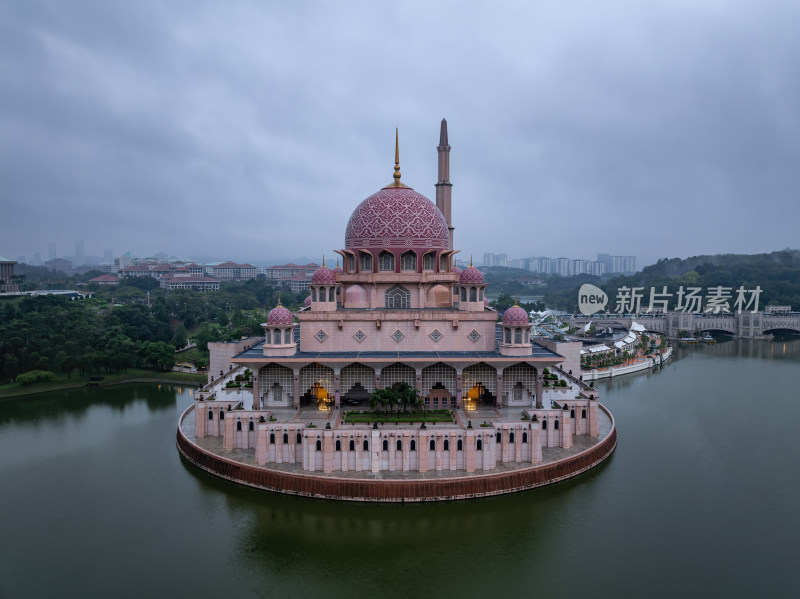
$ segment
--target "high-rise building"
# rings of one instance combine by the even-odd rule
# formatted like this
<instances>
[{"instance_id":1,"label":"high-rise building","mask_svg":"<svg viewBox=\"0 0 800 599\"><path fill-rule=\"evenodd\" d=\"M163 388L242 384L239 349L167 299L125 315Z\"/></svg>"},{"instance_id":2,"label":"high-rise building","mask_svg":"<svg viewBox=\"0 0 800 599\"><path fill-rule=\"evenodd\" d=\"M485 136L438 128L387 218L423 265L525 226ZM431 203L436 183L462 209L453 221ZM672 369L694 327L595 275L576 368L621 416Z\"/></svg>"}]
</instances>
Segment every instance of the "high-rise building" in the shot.
<instances>
[{"instance_id":1,"label":"high-rise building","mask_svg":"<svg viewBox=\"0 0 800 599\"><path fill-rule=\"evenodd\" d=\"M77 240L75 243L75 257L73 262L73 266L77 267L85 265L86 260L85 262L84 240Z\"/></svg>"},{"instance_id":2,"label":"high-rise building","mask_svg":"<svg viewBox=\"0 0 800 599\"><path fill-rule=\"evenodd\" d=\"M103 254L103 263L109 263L113 261L113 255L112 250L107 248L108 249L104 249Z\"/></svg>"}]
</instances>

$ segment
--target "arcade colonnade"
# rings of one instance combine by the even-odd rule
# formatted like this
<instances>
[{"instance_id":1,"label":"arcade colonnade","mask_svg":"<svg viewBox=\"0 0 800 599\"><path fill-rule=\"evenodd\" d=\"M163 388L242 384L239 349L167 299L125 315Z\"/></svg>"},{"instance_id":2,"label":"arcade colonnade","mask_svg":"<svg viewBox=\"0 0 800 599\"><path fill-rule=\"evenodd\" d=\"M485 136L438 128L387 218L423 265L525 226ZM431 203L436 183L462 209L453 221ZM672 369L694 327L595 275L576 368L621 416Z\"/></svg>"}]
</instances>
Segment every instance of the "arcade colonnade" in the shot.
<instances>
[{"instance_id":1,"label":"arcade colonnade","mask_svg":"<svg viewBox=\"0 0 800 599\"><path fill-rule=\"evenodd\" d=\"M306 423L270 421L270 411L243 410L236 400L211 401L202 399L195 404L196 435L199 440L205 437L222 437L222 448L227 451L236 449L253 450L255 465L293 464L304 472L372 472L391 471L406 472L494 470L501 463L541 463L543 448L571 448L576 435L598 435L598 401L595 395L569 400L554 408L525 410L528 420L496 422L492 425L462 428L451 425L420 427L413 426L376 429L362 426L350 428L311 428Z\"/></svg>"},{"instance_id":2,"label":"arcade colonnade","mask_svg":"<svg viewBox=\"0 0 800 599\"><path fill-rule=\"evenodd\" d=\"M246 364L253 372L253 408L300 407L302 398L328 401L338 408L342 400L351 397L361 399L379 389L389 388L398 383L405 383L419 390L428 408L444 407L461 408L463 399L491 402L498 407L530 407L534 398L538 398L537 407L541 407L543 376L539 369L526 361L495 363L488 361L454 364L430 361L411 365L407 363L319 362L295 363L289 366L275 362L267 364Z\"/></svg>"}]
</instances>

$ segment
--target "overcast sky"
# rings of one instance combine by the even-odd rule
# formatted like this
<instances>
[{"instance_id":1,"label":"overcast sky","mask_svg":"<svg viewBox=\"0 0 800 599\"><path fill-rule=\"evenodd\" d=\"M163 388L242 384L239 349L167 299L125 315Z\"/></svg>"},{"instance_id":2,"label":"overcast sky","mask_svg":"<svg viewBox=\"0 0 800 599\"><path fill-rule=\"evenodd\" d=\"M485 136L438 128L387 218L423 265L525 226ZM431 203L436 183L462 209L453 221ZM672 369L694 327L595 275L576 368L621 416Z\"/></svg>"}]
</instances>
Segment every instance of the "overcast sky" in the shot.
<instances>
[{"instance_id":1,"label":"overcast sky","mask_svg":"<svg viewBox=\"0 0 800 599\"><path fill-rule=\"evenodd\" d=\"M305 256L315 258L343 247L345 225L356 204L392 180L395 126L399 128L403 181L433 200L440 119L449 123L455 240L463 255L504 252L511 258L533 256L593 258L597 252L638 255L640 267L659 258L725 252L753 253L799 246L800 200L800 3L795 1L571 0L504 2L409 2L84 1L5 0L0 5L0 252L11 259L39 251L46 260L49 242L56 242L59 256L73 255L75 240L84 239L86 255L102 255L104 248L145 256L160 251L190 259L249 261L262 266Z\"/></svg>"}]
</instances>

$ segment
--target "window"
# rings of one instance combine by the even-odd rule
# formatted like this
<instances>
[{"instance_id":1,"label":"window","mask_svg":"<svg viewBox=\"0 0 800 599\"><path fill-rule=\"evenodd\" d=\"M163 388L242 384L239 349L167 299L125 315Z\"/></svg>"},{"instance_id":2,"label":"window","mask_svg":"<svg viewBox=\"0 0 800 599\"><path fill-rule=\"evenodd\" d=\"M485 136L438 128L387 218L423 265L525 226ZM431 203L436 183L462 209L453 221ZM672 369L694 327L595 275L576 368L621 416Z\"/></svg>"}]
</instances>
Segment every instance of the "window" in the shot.
<instances>
[{"instance_id":1,"label":"window","mask_svg":"<svg viewBox=\"0 0 800 599\"><path fill-rule=\"evenodd\" d=\"M515 329L514 338L514 343L517 344L521 344L522 342L522 331L520 328L516 328L518 329Z\"/></svg>"},{"instance_id":2,"label":"window","mask_svg":"<svg viewBox=\"0 0 800 599\"><path fill-rule=\"evenodd\" d=\"M312 287L311 289L311 293L312 301L316 302L317 301L317 297L316 288Z\"/></svg>"},{"instance_id":3,"label":"window","mask_svg":"<svg viewBox=\"0 0 800 599\"><path fill-rule=\"evenodd\" d=\"M442 272L447 272L448 257L444 255L441 255L440 258L439 271Z\"/></svg>"},{"instance_id":4,"label":"window","mask_svg":"<svg viewBox=\"0 0 800 599\"><path fill-rule=\"evenodd\" d=\"M509 433L509 443L515 443L515 435L513 431Z\"/></svg>"},{"instance_id":5,"label":"window","mask_svg":"<svg viewBox=\"0 0 800 599\"><path fill-rule=\"evenodd\" d=\"M336 288L332 286L329 290L328 301L330 302L334 302L335 300L335 296Z\"/></svg>"},{"instance_id":6,"label":"window","mask_svg":"<svg viewBox=\"0 0 800 599\"><path fill-rule=\"evenodd\" d=\"M542 422L542 430L547 430L547 422L545 418Z\"/></svg>"},{"instance_id":7,"label":"window","mask_svg":"<svg viewBox=\"0 0 800 599\"><path fill-rule=\"evenodd\" d=\"M501 436L501 432L498 431L496 434L496 443L501 443L502 438Z\"/></svg>"},{"instance_id":8,"label":"window","mask_svg":"<svg viewBox=\"0 0 800 599\"><path fill-rule=\"evenodd\" d=\"M382 251L379 255L379 271L395 271L395 263L394 254L386 251Z\"/></svg>"},{"instance_id":9,"label":"window","mask_svg":"<svg viewBox=\"0 0 800 599\"><path fill-rule=\"evenodd\" d=\"M449 451L449 440L445 439L443 445L443 450L445 451Z\"/></svg>"},{"instance_id":10,"label":"window","mask_svg":"<svg viewBox=\"0 0 800 599\"><path fill-rule=\"evenodd\" d=\"M479 295L478 297L479 301L482 301L484 298L484 293L483 288L479 288L479 292L478 290Z\"/></svg>"},{"instance_id":11,"label":"window","mask_svg":"<svg viewBox=\"0 0 800 599\"><path fill-rule=\"evenodd\" d=\"M522 443L527 443L528 441L528 437L527 432L523 432L522 439Z\"/></svg>"},{"instance_id":12,"label":"window","mask_svg":"<svg viewBox=\"0 0 800 599\"><path fill-rule=\"evenodd\" d=\"M271 444L275 444L275 435L274 433L270 433L269 439L269 443Z\"/></svg>"},{"instance_id":13,"label":"window","mask_svg":"<svg viewBox=\"0 0 800 599\"><path fill-rule=\"evenodd\" d=\"M302 442L302 438L301 433L298 432L296 435L296 444L301 444Z\"/></svg>"},{"instance_id":14,"label":"window","mask_svg":"<svg viewBox=\"0 0 800 599\"><path fill-rule=\"evenodd\" d=\"M461 287L461 294L460 292L461 297L461 301L467 302L467 292L465 287Z\"/></svg>"},{"instance_id":15,"label":"window","mask_svg":"<svg viewBox=\"0 0 800 599\"><path fill-rule=\"evenodd\" d=\"M434 397L433 401L433 405L438 407L439 401L438 397Z\"/></svg>"},{"instance_id":16,"label":"window","mask_svg":"<svg viewBox=\"0 0 800 599\"><path fill-rule=\"evenodd\" d=\"M429 450L431 451L435 451L436 447L436 444L434 439L431 439L429 445Z\"/></svg>"},{"instance_id":17,"label":"window","mask_svg":"<svg viewBox=\"0 0 800 599\"><path fill-rule=\"evenodd\" d=\"M289 437L288 433L284 433L282 439L283 444L288 444L289 442Z\"/></svg>"},{"instance_id":18,"label":"window","mask_svg":"<svg viewBox=\"0 0 800 599\"><path fill-rule=\"evenodd\" d=\"M384 439L383 441L383 445L382 447L383 451L388 451L388 440Z\"/></svg>"},{"instance_id":19,"label":"window","mask_svg":"<svg viewBox=\"0 0 800 599\"><path fill-rule=\"evenodd\" d=\"M355 272L355 257L352 255L348 255L348 271L351 272Z\"/></svg>"},{"instance_id":20,"label":"window","mask_svg":"<svg viewBox=\"0 0 800 599\"><path fill-rule=\"evenodd\" d=\"M341 451L341 441L338 439L337 438L335 445L335 449L337 452Z\"/></svg>"},{"instance_id":21,"label":"window","mask_svg":"<svg viewBox=\"0 0 800 599\"><path fill-rule=\"evenodd\" d=\"M208 412L208 418L209 420L213 420L213 412L214 411L210 410Z\"/></svg>"},{"instance_id":22,"label":"window","mask_svg":"<svg viewBox=\"0 0 800 599\"><path fill-rule=\"evenodd\" d=\"M399 285L394 285L385 293L385 308L410 308L410 294L407 289Z\"/></svg>"},{"instance_id":23,"label":"window","mask_svg":"<svg viewBox=\"0 0 800 599\"><path fill-rule=\"evenodd\" d=\"M457 451L462 451L463 449L463 441L462 439L458 439L457 444Z\"/></svg>"},{"instance_id":24,"label":"window","mask_svg":"<svg viewBox=\"0 0 800 599\"><path fill-rule=\"evenodd\" d=\"M575 411L574 409L575 408L571 409L570 414L571 418L575 419Z\"/></svg>"},{"instance_id":25,"label":"window","mask_svg":"<svg viewBox=\"0 0 800 599\"><path fill-rule=\"evenodd\" d=\"M476 447L477 451L482 451L482 440L478 438Z\"/></svg>"},{"instance_id":26,"label":"window","mask_svg":"<svg viewBox=\"0 0 800 599\"><path fill-rule=\"evenodd\" d=\"M321 440L317 439L315 447L316 447L316 451L321 451L322 447Z\"/></svg>"},{"instance_id":27,"label":"window","mask_svg":"<svg viewBox=\"0 0 800 599\"><path fill-rule=\"evenodd\" d=\"M582 419L585 419L586 417L586 409L584 409L586 408L582 409Z\"/></svg>"},{"instance_id":28,"label":"window","mask_svg":"<svg viewBox=\"0 0 800 599\"><path fill-rule=\"evenodd\" d=\"M415 451L416 449L416 443L414 439L413 438L410 442L410 451Z\"/></svg>"},{"instance_id":29,"label":"window","mask_svg":"<svg viewBox=\"0 0 800 599\"><path fill-rule=\"evenodd\" d=\"M473 302L477 301L477 288L475 287L471 287L470 290L470 296L469 301Z\"/></svg>"},{"instance_id":30,"label":"window","mask_svg":"<svg viewBox=\"0 0 800 599\"><path fill-rule=\"evenodd\" d=\"M432 271L434 270L434 255L430 253L423 255L423 270Z\"/></svg>"},{"instance_id":31,"label":"window","mask_svg":"<svg viewBox=\"0 0 800 599\"><path fill-rule=\"evenodd\" d=\"M349 451L355 451L355 443L353 439L350 439L349 444Z\"/></svg>"},{"instance_id":32,"label":"window","mask_svg":"<svg viewBox=\"0 0 800 599\"><path fill-rule=\"evenodd\" d=\"M266 332L266 344L271 344L271 331L267 329Z\"/></svg>"},{"instance_id":33,"label":"window","mask_svg":"<svg viewBox=\"0 0 800 599\"><path fill-rule=\"evenodd\" d=\"M248 429L250 431L254 431L254 423L252 420L249 422Z\"/></svg>"},{"instance_id":34,"label":"window","mask_svg":"<svg viewBox=\"0 0 800 599\"><path fill-rule=\"evenodd\" d=\"M220 410L219 415L219 419L222 420L224 419L224 411L222 410Z\"/></svg>"},{"instance_id":35,"label":"window","mask_svg":"<svg viewBox=\"0 0 800 599\"><path fill-rule=\"evenodd\" d=\"M417 271L417 257L415 252L409 250L401 255L401 270L406 271Z\"/></svg>"},{"instance_id":36,"label":"window","mask_svg":"<svg viewBox=\"0 0 800 599\"><path fill-rule=\"evenodd\" d=\"M236 426L236 430L238 431L242 431L242 426L241 421L237 421Z\"/></svg>"},{"instance_id":37,"label":"window","mask_svg":"<svg viewBox=\"0 0 800 599\"><path fill-rule=\"evenodd\" d=\"M319 301L321 302L325 302L327 298L326 289L325 287L320 287L319 290Z\"/></svg>"},{"instance_id":38,"label":"window","mask_svg":"<svg viewBox=\"0 0 800 599\"><path fill-rule=\"evenodd\" d=\"M402 440L398 439L396 442L396 450L398 451L402 451Z\"/></svg>"},{"instance_id":39,"label":"window","mask_svg":"<svg viewBox=\"0 0 800 599\"><path fill-rule=\"evenodd\" d=\"M372 257L370 254L362 253L360 257L360 272L372 272L373 269L372 264Z\"/></svg>"},{"instance_id":40,"label":"window","mask_svg":"<svg viewBox=\"0 0 800 599\"><path fill-rule=\"evenodd\" d=\"M559 421L556 419L554 423L554 430L559 430Z\"/></svg>"},{"instance_id":41,"label":"window","mask_svg":"<svg viewBox=\"0 0 800 599\"><path fill-rule=\"evenodd\" d=\"M530 342L529 336L529 332L527 329L525 332L525 342L526 344Z\"/></svg>"},{"instance_id":42,"label":"window","mask_svg":"<svg viewBox=\"0 0 800 599\"><path fill-rule=\"evenodd\" d=\"M275 345L276 344L280 344L281 342L281 332L280 330L276 328L273 332L273 337Z\"/></svg>"},{"instance_id":43,"label":"window","mask_svg":"<svg viewBox=\"0 0 800 599\"><path fill-rule=\"evenodd\" d=\"M511 330L507 328L503 330L505 331L504 335L506 345L511 343Z\"/></svg>"},{"instance_id":44,"label":"window","mask_svg":"<svg viewBox=\"0 0 800 599\"><path fill-rule=\"evenodd\" d=\"M362 447L363 449L363 451L369 451L369 447L368 440L366 439L364 439Z\"/></svg>"}]
</instances>

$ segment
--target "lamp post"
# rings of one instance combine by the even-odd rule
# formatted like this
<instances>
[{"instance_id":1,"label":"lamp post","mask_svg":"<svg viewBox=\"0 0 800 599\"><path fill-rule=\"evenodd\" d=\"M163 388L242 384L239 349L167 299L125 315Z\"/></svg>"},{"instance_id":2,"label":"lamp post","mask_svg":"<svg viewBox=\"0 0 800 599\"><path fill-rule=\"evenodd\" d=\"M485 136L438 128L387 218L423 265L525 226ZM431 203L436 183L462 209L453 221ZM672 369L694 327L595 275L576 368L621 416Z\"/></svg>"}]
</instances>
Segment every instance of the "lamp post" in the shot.
<instances>
[{"instance_id":1,"label":"lamp post","mask_svg":"<svg viewBox=\"0 0 800 599\"><path fill-rule=\"evenodd\" d=\"M150 293L149 289L146 293L147 299L147 307L150 308Z\"/></svg>"}]
</instances>

